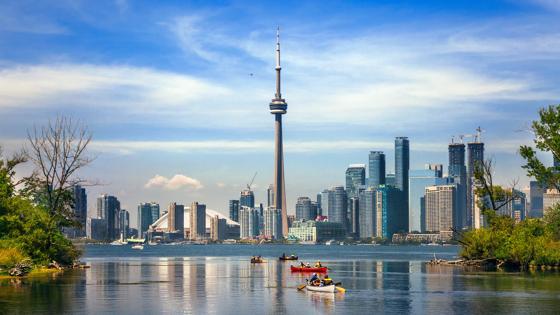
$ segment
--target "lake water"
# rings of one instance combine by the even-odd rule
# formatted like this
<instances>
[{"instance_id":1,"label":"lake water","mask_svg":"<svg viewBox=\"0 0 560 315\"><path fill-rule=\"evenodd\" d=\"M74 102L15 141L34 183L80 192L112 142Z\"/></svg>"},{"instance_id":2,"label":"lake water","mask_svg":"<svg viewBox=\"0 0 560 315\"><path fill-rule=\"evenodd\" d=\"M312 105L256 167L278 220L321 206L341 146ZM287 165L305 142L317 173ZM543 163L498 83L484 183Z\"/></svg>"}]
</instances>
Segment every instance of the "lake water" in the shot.
<instances>
[{"instance_id":1,"label":"lake water","mask_svg":"<svg viewBox=\"0 0 560 315\"><path fill-rule=\"evenodd\" d=\"M423 263L435 255L439 258L451 259L457 255L458 247L422 246L316 246L294 245L212 245L146 246L143 251L133 250L128 246L88 245L82 259L92 268L68 271L62 274L21 280L0 280L0 313L11 314L43 313L128 314L364 314L381 313L404 314L482 314L556 314L560 313L560 274L556 272L538 273L470 272L447 266L430 266ZM312 262L319 260L332 269L329 274L334 281L341 281L347 290L345 294L313 293L295 289L310 276L289 271L290 262L281 262L276 258L284 252L298 254L301 260ZM250 255L262 255L267 261L262 264L249 264Z\"/></svg>"}]
</instances>

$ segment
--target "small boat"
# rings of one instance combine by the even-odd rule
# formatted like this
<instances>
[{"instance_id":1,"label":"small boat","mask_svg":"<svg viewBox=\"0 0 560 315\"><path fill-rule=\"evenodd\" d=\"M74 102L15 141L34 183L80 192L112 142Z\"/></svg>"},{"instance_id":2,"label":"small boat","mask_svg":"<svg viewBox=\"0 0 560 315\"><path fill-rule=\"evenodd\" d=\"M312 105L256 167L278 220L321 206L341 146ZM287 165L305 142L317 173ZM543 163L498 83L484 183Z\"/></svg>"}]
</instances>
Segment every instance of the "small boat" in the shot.
<instances>
[{"instance_id":1,"label":"small boat","mask_svg":"<svg viewBox=\"0 0 560 315\"><path fill-rule=\"evenodd\" d=\"M320 292L332 293L336 292L336 286L333 284L325 286L320 286L306 285L306 289L309 291Z\"/></svg>"},{"instance_id":2,"label":"small boat","mask_svg":"<svg viewBox=\"0 0 560 315\"><path fill-rule=\"evenodd\" d=\"M283 261L294 260L298 260L298 256L292 255L288 256L281 256L280 255L279 260Z\"/></svg>"},{"instance_id":3,"label":"small boat","mask_svg":"<svg viewBox=\"0 0 560 315\"><path fill-rule=\"evenodd\" d=\"M261 258L256 257L252 257L250 261L252 263L264 263L265 261Z\"/></svg>"},{"instance_id":4,"label":"small boat","mask_svg":"<svg viewBox=\"0 0 560 315\"><path fill-rule=\"evenodd\" d=\"M327 271L327 267L301 267L293 266L294 265L290 266L292 272L311 272L326 273Z\"/></svg>"},{"instance_id":5,"label":"small boat","mask_svg":"<svg viewBox=\"0 0 560 315\"><path fill-rule=\"evenodd\" d=\"M140 244L135 244L137 245L133 245L132 248L132 249L139 250L143 250L144 248L144 246Z\"/></svg>"}]
</instances>

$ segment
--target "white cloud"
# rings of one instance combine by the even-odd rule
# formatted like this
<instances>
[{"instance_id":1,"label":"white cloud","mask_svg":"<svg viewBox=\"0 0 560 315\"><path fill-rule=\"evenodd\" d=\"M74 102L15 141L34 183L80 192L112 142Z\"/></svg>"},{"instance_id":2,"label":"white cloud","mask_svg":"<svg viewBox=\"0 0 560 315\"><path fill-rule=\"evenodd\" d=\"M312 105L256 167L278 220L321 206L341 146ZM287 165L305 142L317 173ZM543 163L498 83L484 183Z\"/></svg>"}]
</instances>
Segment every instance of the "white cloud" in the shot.
<instances>
[{"instance_id":1,"label":"white cloud","mask_svg":"<svg viewBox=\"0 0 560 315\"><path fill-rule=\"evenodd\" d=\"M200 181L182 174L175 174L172 178L168 178L160 175L156 175L152 178L145 184L145 188L162 188L168 190L176 190L180 189L197 190L201 189L204 187Z\"/></svg>"}]
</instances>

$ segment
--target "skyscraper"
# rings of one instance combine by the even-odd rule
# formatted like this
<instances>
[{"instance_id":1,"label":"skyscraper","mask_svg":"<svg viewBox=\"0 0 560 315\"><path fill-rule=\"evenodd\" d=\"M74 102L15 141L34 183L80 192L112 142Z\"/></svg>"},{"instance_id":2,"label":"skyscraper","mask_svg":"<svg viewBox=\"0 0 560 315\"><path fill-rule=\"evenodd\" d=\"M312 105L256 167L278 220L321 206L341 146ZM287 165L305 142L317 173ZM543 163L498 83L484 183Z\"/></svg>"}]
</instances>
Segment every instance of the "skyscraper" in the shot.
<instances>
[{"instance_id":1,"label":"skyscraper","mask_svg":"<svg viewBox=\"0 0 560 315\"><path fill-rule=\"evenodd\" d=\"M371 187L360 193L359 202L360 209L359 212L359 238L365 239L366 238L374 238L376 235L376 203L375 199L376 193L375 188Z\"/></svg>"},{"instance_id":2,"label":"skyscraper","mask_svg":"<svg viewBox=\"0 0 560 315\"><path fill-rule=\"evenodd\" d=\"M234 221L237 222L239 222L239 214L240 204L239 200L229 200L229 218Z\"/></svg>"},{"instance_id":3,"label":"skyscraper","mask_svg":"<svg viewBox=\"0 0 560 315\"><path fill-rule=\"evenodd\" d=\"M280 239L282 235L281 234L281 228L282 230L281 221L281 211L274 208L269 207L264 210L264 236L268 238L275 239Z\"/></svg>"},{"instance_id":4,"label":"skyscraper","mask_svg":"<svg viewBox=\"0 0 560 315\"><path fill-rule=\"evenodd\" d=\"M275 116L275 155L274 178L274 208L281 210L282 222L282 235L287 238L288 232L287 210L285 188L284 172L283 153L282 120L282 115L286 114L287 110L287 104L281 94L281 76L280 53L280 44L279 29L277 32L276 57L276 92L275 97L270 104L270 113Z\"/></svg>"},{"instance_id":5,"label":"skyscraper","mask_svg":"<svg viewBox=\"0 0 560 315\"><path fill-rule=\"evenodd\" d=\"M255 200L253 191L249 189L245 189L241 191L240 200L240 206L248 206L246 207L254 208L255 206Z\"/></svg>"},{"instance_id":6,"label":"skyscraper","mask_svg":"<svg viewBox=\"0 0 560 315\"><path fill-rule=\"evenodd\" d=\"M182 205L177 205L176 202L173 202L169 204L168 209L168 232L173 232L178 231L182 233L184 232L184 206Z\"/></svg>"},{"instance_id":7,"label":"skyscraper","mask_svg":"<svg viewBox=\"0 0 560 315\"><path fill-rule=\"evenodd\" d=\"M359 221L360 219L359 215L360 211L360 206L359 197L352 197L348 199L348 231L354 239L359 237L359 231L360 225ZM359 196L363 190L358 190L357 195Z\"/></svg>"},{"instance_id":8,"label":"skyscraper","mask_svg":"<svg viewBox=\"0 0 560 315\"><path fill-rule=\"evenodd\" d=\"M386 183L386 175L385 154L381 151L371 151L369 154L369 162L368 169L369 175L368 182L368 186L372 187L376 187Z\"/></svg>"},{"instance_id":9,"label":"skyscraper","mask_svg":"<svg viewBox=\"0 0 560 315\"><path fill-rule=\"evenodd\" d=\"M392 186L384 185L380 185L375 190L375 200L376 220L375 225L376 231L375 236L391 240L393 234L399 232L404 232L408 227L406 224L408 220L402 220L407 211L403 211L404 207L399 204L401 199L402 194L401 190Z\"/></svg>"},{"instance_id":10,"label":"skyscraper","mask_svg":"<svg viewBox=\"0 0 560 315\"><path fill-rule=\"evenodd\" d=\"M425 209L426 213L425 220L426 220L425 225L426 231L431 232L450 231L453 227L453 218L455 217L454 212L457 210L456 205L456 185L439 185L437 186L431 186L426 188L425 193Z\"/></svg>"},{"instance_id":11,"label":"skyscraper","mask_svg":"<svg viewBox=\"0 0 560 315\"><path fill-rule=\"evenodd\" d=\"M406 231L408 228L408 207L409 203L408 199L409 189L409 177L410 155L409 141L407 137L397 137L395 140L395 187L400 190L402 194L397 206L400 207L399 212L403 215L401 224L398 226L404 226Z\"/></svg>"},{"instance_id":12,"label":"skyscraper","mask_svg":"<svg viewBox=\"0 0 560 315\"><path fill-rule=\"evenodd\" d=\"M319 192L316 196L317 210L317 214L318 216L322 216L322 194L320 193Z\"/></svg>"},{"instance_id":13,"label":"skyscraper","mask_svg":"<svg viewBox=\"0 0 560 315\"><path fill-rule=\"evenodd\" d=\"M138 222L137 226L138 230L138 236L139 238L143 238L145 237L145 233L148 229L150 225L154 222L152 219L152 211L151 204L149 203L142 203L138 205L138 213L137 218Z\"/></svg>"},{"instance_id":14,"label":"skyscraper","mask_svg":"<svg viewBox=\"0 0 560 315\"><path fill-rule=\"evenodd\" d=\"M455 228L462 229L466 224L466 205L467 201L466 192L467 176L465 162L465 145L462 143L452 143L448 146L449 154L449 165L448 176L453 179L453 183L457 184L457 210L454 218L453 225Z\"/></svg>"},{"instance_id":15,"label":"skyscraper","mask_svg":"<svg viewBox=\"0 0 560 315\"><path fill-rule=\"evenodd\" d=\"M196 240L205 238L206 234L206 205L196 202L192 202L190 209L190 227L189 231L191 240Z\"/></svg>"},{"instance_id":16,"label":"skyscraper","mask_svg":"<svg viewBox=\"0 0 560 315\"><path fill-rule=\"evenodd\" d=\"M274 205L274 187L271 183L267 189L267 207L270 207Z\"/></svg>"},{"instance_id":17,"label":"skyscraper","mask_svg":"<svg viewBox=\"0 0 560 315\"><path fill-rule=\"evenodd\" d=\"M152 216L152 223L159 219L160 215L160 205L157 203L152 201L150 204Z\"/></svg>"},{"instance_id":18,"label":"skyscraper","mask_svg":"<svg viewBox=\"0 0 560 315\"><path fill-rule=\"evenodd\" d=\"M484 160L484 143L478 141L478 136L476 142L471 142L467 144L467 174L466 197L466 226L471 227L473 226L473 218L474 200L473 196L474 194L475 172L475 168L481 167Z\"/></svg>"},{"instance_id":19,"label":"skyscraper","mask_svg":"<svg viewBox=\"0 0 560 315\"><path fill-rule=\"evenodd\" d=\"M342 223L348 230L347 221L347 194L343 186L336 186L331 189L329 196L329 222L335 222Z\"/></svg>"},{"instance_id":20,"label":"skyscraper","mask_svg":"<svg viewBox=\"0 0 560 315\"><path fill-rule=\"evenodd\" d=\"M423 227L422 229L425 213L422 212L423 204L422 200L425 195L425 191L426 187L437 185L443 185L447 181L439 176L438 169L434 168L435 169L414 170L410 170L409 179L409 208L408 212L409 218L408 232L424 232ZM426 167L430 167L429 163Z\"/></svg>"},{"instance_id":21,"label":"skyscraper","mask_svg":"<svg viewBox=\"0 0 560 315\"><path fill-rule=\"evenodd\" d=\"M321 197L321 215L327 217L329 217L329 198L330 190L326 189L320 193Z\"/></svg>"},{"instance_id":22,"label":"skyscraper","mask_svg":"<svg viewBox=\"0 0 560 315\"><path fill-rule=\"evenodd\" d=\"M365 164L351 164L346 170L345 176L346 178L346 189L348 198L358 197L357 191L359 186L365 185L365 168L366 168Z\"/></svg>"},{"instance_id":23,"label":"skyscraper","mask_svg":"<svg viewBox=\"0 0 560 315\"><path fill-rule=\"evenodd\" d=\"M443 177L443 165L441 164L425 164L425 169L429 170L433 170L435 173L436 177L441 178Z\"/></svg>"},{"instance_id":24,"label":"skyscraper","mask_svg":"<svg viewBox=\"0 0 560 315\"><path fill-rule=\"evenodd\" d=\"M300 197L297 199L296 206L296 219L299 220L313 220L316 218L317 214L317 204L312 202L310 198L306 197Z\"/></svg>"},{"instance_id":25,"label":"skyscraper","mask_svg":"<svg viewBox=\"0 0 560 315\"><path fill-rule=\"evenodd\" d=\"M128 211L124 209L122 209L119 214L121 231L120 232L120 237L121 241L124 241L131 236L129 232L130 228L130 215Z\"/></svg>"},{"instance_id":26,"label":"skyscraper","mask_svg":"<svg viewBox=\"0 0 560 315\"><path fill-rule=\"evenodd\" d=\"M225 239L227 231L227 221L228 220L224 219L218 217L220 216L216 215L212 217L211 216L210 225L210 236L211 240L216 241Z\"/></svg>"},{"instance_id":27,"label":"skyscraper","mask_svg":"<svg viewBox=\"0 0 560 315\"><path fill-rule=\"evenodd\" d=\"M241 239L257 237L259 233L259 214L257 209L244 206L241 206L239 212L240 236Z\"/></svg>"},{"instance_id":28,"label":"skyscraper","mask_svg":"<svg viewBox=\"0 0 560 315\"><path fill-rule=\"evenodd\" d=\"M75 218L81 225L79 229L76 229L74 237L82 237L86 235L87 208L87 196L85 188L84 188L79 185L74 185L74 203L73 210Z\"/></svg>"},{"instance_id":29,"label":"skyscraper","mask_svg":"<svg viewBox=\"0 0 560 315\"><path fill-rule=\"evenodd\" d=\"M530 181L530 186L529 184L530 189L529 193L530 205L530 216L535 218L539 218L543 216L543 198L545 190L539 182L535 181Z\"/></svg>"},{"instance_id":30,"label":"skyscraper","mask_svg":"<svg viewBox=\"0 0 560 315\"><path fill-rule=\"evenodd\" d=\"M99 218L104 218L107 222L107 235L108 239L112 240L116 240L120 235L120 227L119 225L120 221L119 219L120 203L116 197L104 194L97 198L97 214Z\"/></svg>"}]
</instances>

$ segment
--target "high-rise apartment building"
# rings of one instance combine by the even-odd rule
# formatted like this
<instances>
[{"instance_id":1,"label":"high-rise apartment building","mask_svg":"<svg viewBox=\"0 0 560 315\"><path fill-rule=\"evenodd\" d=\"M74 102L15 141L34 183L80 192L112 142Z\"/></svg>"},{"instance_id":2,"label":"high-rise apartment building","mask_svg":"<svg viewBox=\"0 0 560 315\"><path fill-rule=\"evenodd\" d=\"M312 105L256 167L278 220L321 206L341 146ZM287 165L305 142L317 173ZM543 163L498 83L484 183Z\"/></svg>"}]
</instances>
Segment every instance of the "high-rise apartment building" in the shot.
<instances>
[{"instance_id":1,"label":"high-rise apartment building","mask_svg":"<svg viewBox=\"0 0 560 315\"><path fill-rule=\"evenodd\" d=\"M407 223L408 219L403 219L407 212L402 210L405 208L400 204L402 195L402 191L396 187L385 185L380 185L375 190L376 221L375 226L376 230L375 237L379 237L387 239L392 239L392 234L400 232L405 232L408 227Z\"/></svg>"},{"instance_id":2,"label":"high-rise apartment building","mask_svg":"<svg viewBox=\"0 0 560 315\"><path fill-rule=\"evenodd\" d=\"M282 239L282 231L281 210L269 207L264 210L264 237L272 239Z\"/></svg>"},{"instance_id":3,"label":"high-rise apartment building","mask_svg":"<svg viewBox=\"0 0 560 315\"><path fill-rule=\"evenodd\" d=\"M348 230L347 223L347 195L345 190L343 186L335 186L330 190L329 195L329 205L328 210L329 216L328 218L329 222L335 222L342 223Z\"/></svg>"},{"instance_id":4,"label":"high-rise apartment building","mask_svg":"<svg viewBox=\"0 0 560 315\"><path fill-rule=\"evenodd\" d=\"M244 206L252 208L256 207L255 206L255 199L253 191L248 189L243 189L245 190L241 191L240 202L240 206Z\"/></svg>"},{"instance_id":5,"label":"high-rise apartment building","mask_svg":"<svg viewBox=\"0 0 560 315\"><path fill-rule=\"evenodd\" d=\"M402 208L398 211L403 214L402 220L402 224L407 231L408 227L408 209L409 179L410 157L410 149L408 137L397 137L395 140L395 187L401 191L402 193L400 200L397 206Z\"/></svg>"},{"instance_id":6,"label":"high-rise apartment building","mask_svg":"<svg viewBox=\"0 0 560 315\"><path fill-rule=\"evenodd\" d=\"M529 188L529 192L530 210L529 215L534 218L539 218L543 217L543 198L545 191L544 187L539 182L535 181L530 181Z\"/></svg>"},{"instance_id":7,"label":"high-rise apartment building","mask_svg":"<svg viewBox=\"0 0 560 315\"><path fill-rule=\"evenodd\" d=\"M244 206L242 206L239 211L240 236L241 239L252 238L259 236L259 214L257 209Z\"/></svg>"},{"instance_id":8,"label":"high-rise apartment building","mask_svg":"<svg viewBox=\"0 0 560 315\"><path fill-rule=\"evenodd\" d=\"M321 197L321 215L327 217L329 217L329 198L330 190L326 189L320 193Z\"/></svg>"},{"instance_id":9,"label":"high-rise apartment building","mask_svg":"<svg viewBox=\"0 0 560 315\"><path fill-rule=\"evenodd\" d=\"M151 203L142 203L138 205L137 225L138 231L138 237L140 238L144 238L145 234L148 230L150 226L154 221L152 218L152 207Z\"/></svg>"},{"instance_id":10,"label":"high-rise apartment building","mask_svg":"<svg viewBox=\"0 0 560 315\"><path fill-rule=\"evenodd\" d=\"M200 204L197 202L192 202L189 213L190 217L190 223L189 234L191 240L198 240L206 238L206 204Z\"/></svg>"},{"instance_id":11,"label":"high-rise apartment building","mask_svg":"<svg viewBox=\"0 0 560 315\"><path fill-rule=\"evenodd\" d=\"M274 200L274 187L271 183L267 189L267 207L271 207L273 206L275 201Z\"/></svg>"},{"instance_id":12,"label":"high-rise apartment building","mask_svg":"<svg viewBox=\"0 0 560 315\"><path fill-rule=\"evenodd\" d=\"M369 153L368 178L368 187L376 187L382 185L386 183L386 167L385 154L381 151L372 151Z\"/></svg>"},{"instance_id":13,"label":"high-rise apartment building","mask_svg":"<svg viewBox=\"0 0 560 315\"><path fill-rule=\"evenodd\" d=\"M358 197L358 191L357 193L359 187L365 185L365 181L366 179L365 174L366 164L351 164L346 170L345 176L346 180L346 190L348 198Z\"/></svg>"},{"instance_id":14,"label":"high-rise apartment building","mask_svg":"<svg viewBox=\"0 0 560 315\"><path fill-rule=\"evenodd\" d=\"M352 197L348 199L348 233L354 238L359 238L359 227L360 229L359 220L360 219L359 214L360 210L359 195L365 190L361 189L358 192L358 197Z\"/></svg>"},{"instance_id":15,"label":"high-rise apartment building","mask_svg":"<svg viewBox=\"0 0 560 315\"><path fill-rule=\"evenodd\" d=\"M478 137L475 142L471 142L467 144L467 174L466 197L466 220L465 225L469 227L473 227L473 210L475 206L474 202L475 184L475 169L481 167L484 162L484 143L478 141Z\"/></svg>"},{"instance_id":16,"label":"high-rise apartment building","mask_svg":"<svg viewBox=\"0 0 560 315\"><path fill-rule=\"evenodd\" d=\"M453 179L453 183L457 185L456 189L457 205L457 210L454 217L453 226L456 228L461 229L466 226L467 220L467 175L465 161L465 145L462 143L451 143L448 148L449 156L448 176Z\"/></svg>"},{"instance_id":17,"label":"high-rise apartment building","mask_svg":"<svg viewBox=\"0 0 560 315\"><path fill-rule=\"evenodd\" d=\"M159 204L155 202L151 202L150 204L151 210L152 219L152 223L159 219L160 215L160 206Z\"/></svg>"},{"instance_id":18,"label":"high-rise apartment building","mask_svg":"<svg viewBox=\"0 0 560 315\"><path fill-rule=\"evenodd\" d=\"M175 202L171 202L168 207L168 232L179 232L184 233L184 205L179 205Z\"/></svg>"},{"instance_id":19,"label":"high-rise apartment building","mask_svg":"<svg viewBox=\"0 0 560 315\"><path fill-rule=\"evenodd\" d=\"M128 211L124 209L121 209L120 212L119 216L120 220L120 237L121 241L124 241L131 236L130 233L130 215Z\"/></svg>"},{"instance_id":20,"label":"high-rise apartment building","mask_svg":"<svg viewBox=\"0 0 560 315\"><path fill-rule=\"evenodd\" d=\"M239 214L240 204L239 200L229 200L229 218L234 221L237 222L239 222Z\"/></svg>"},{"instance_id":21,"label":"high-rise apartment building","mask_svg":"<svg viewBox=\"0 0 560 315\"><path fill-rule=\"evenodd\" d=\"M456 199L457 185L439 185L437 186L430 186L425 189L425 209L426 213L425 218L425 223L426 231L430 232L451 231L454 226L453 220L454 216L454 212L456 212Z\"/></svg>"},{"instance_id":22,"label":"high-rise apartment building","mask_svg":"<svg viewBox=\"0 0 560 315\"><path fill-rule=\"evenodd\" d=\"M543 195L543 216L546 215L551 208L558 204L560 204L560 192L557 191L559 190L553 189L547 189L547 190Z\"/></svg>"},{"instance_id":23,"label":"high-rise apartment building","mask_svg":"<svg viewBox=\"0 0 560 315\"><path fill-rule=\"evenodd\" d=\"M73 188L74 203L73 204L73 212L76 220L80 223L80 227L76 229L73 237L81 237L86 236L86 224L88 214L87 211L87 196L85 188L84 188L79 185L75 185Z\"/></svg>"},{"instance_id":24,"label":"high-rise apartment building","mask_svg":"<svg viewBox=\"0 0 560 315\"><path fill-rule=\"evenodd\" d=\"M370 238L374 238L376 235L376 202L375 198L376 196L376 192L374 188L370 187L360 193L359 202L359 238L363 239Z\"/></svg>"},{"instance_id":25,"label":"high-rise apartment building","mask_svg":"<svg viewBox=\"0 0 560 315\"><path fill-rule=\"evenodd\" d=\"M116 197L104 194L97 198L97 214L98 218L102 218L106 220L107 224L107 237L111 240L115 240L119 238L120 234L119 217L120 207L120 203Z\"/></svg>"},{"instance_id":26,"label":"high-rise apartment building","mask_svg":"<svg viewBox=\"0 0 560 315\"><path fill-rule=\"evenodd\" d=\"M317 204L311 201L311 199L307 197L300 197L297 199L296 208L296 219L299 220L313 220L316 218L317 214Z\"/></svg>"},{"instance_id":27,"label":"high-rise apartment building","mask_svg":"<svg viewBox=\"0 0 560 315\"><path fill-rule=\"evenodd\" d=\"M408 232L424 232L423 222L425 222L425 218L423 198L425 195L425 188L430 186L439 185L443 185L447 181L439 176L439 171L441 168L428 169L422 170L410 170L409 177L409 207L408 212L409 220ZM430 167L430 163L425 166Z\"/></svg>"},{"instance_id":28,"label":"high-rise apartment building","mask_svg":"<svg viewBox=\"0 0 560 315\"><path fill-rule=\"evenodd\" d=\"M221 218L217 215L210 217L210 237L212 241L217 241L222 240L226 238L227 230L227 220Z\"/></svg>"}]
</instances>

